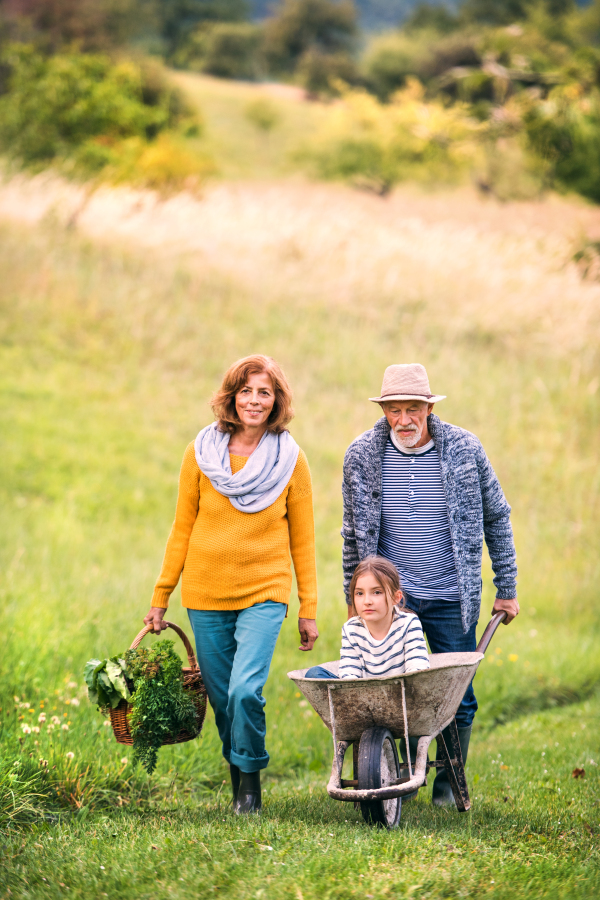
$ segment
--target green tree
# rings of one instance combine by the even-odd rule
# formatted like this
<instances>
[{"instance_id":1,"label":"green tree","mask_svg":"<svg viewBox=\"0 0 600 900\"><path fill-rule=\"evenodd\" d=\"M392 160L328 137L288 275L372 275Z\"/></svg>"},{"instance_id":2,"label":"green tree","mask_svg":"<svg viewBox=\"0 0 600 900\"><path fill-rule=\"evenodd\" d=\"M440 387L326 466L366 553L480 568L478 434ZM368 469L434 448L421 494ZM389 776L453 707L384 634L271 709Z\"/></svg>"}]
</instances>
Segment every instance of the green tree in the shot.
<instances>
[{"instance_id":1,"label":"green tree","mask_svg":"<svg viewBox=\"0 0 600 900\"><path fill-rule=\"evenodd\" d=\"M460 21L459 16L453 11L442 5L435 5L424 2L419 2L413 9L411 13L404 23L403 28L408 32L422 30L432 30L442 34L448 33L459 27Z\"/></svg>"},{"instance_id":2,"label":"green tree","mask_svg":"<svg viewBox=\"0 0 600 900\"><path fill-rule=\"evenodd\" d=\"M165 43L166 55L171 58L184 48L198 27L204 23L225 22L237 22L247 20L249 12L249 6L247 0L155 0L160 34Z\"/></svg>"},{"instance_id":3,"label":"green tree","mask_svg":"<svg viewBox=\"0 0 600 900\"><path fill-rule=\"evenodd\" d=\"M13 39L34 43L47 51L58 52L62 47L74 44L82 51L106 50L112 46L125 44L142 29L153 22L153 5L156 0L0 0L0 16L5 29Z\"/></svg>"},{"instance_id":4,"label":"green tree","mask_svg":"<svg viewBox=\"0 0 600 900\"><path fill-rule=\"evenodd\" d=\"M265 22L265 55L272 69L277 72L294 71L306 54L324 56L345 54L349 57L353 50L357 34L356 9L351 0L284 0L272 18Z\"/></svg>"},{"instance_id":5,"label":"green tree","mask_svg":"<svg viewBox=\"0 0 600 900\"><path fill-rule=\"evenodd\" d=\"M144 99L144 77L141 67L130 61L114 63L105 55L71 53L48 56L38 53L29 46L14 45L7 48L0 60L10 73L7 83L7 91L0 99L0 149L27 164L45 163L56 158L67 158L77 154L81 147L92 141L100 153L102 146L130 137L150 138L169 125L173 118L169 89L159 92L155 85Z\"/></svg>"},{"instance_id":6,"label":"green tree","mask_svg":"<svg viewBox=\"0 0 600 900\"><path fill-rule=\"evenodd\" d=\"M176 58L177 64L212 74L219 77L252 80L259 78L262 72L260 49L262 38L260 26L246 22L219 22L198 28L183 50Z\"/></svg>"},{"instance_id":7,"label":"green tree","mask_svg":"<svg viewBox=\"0 0 600 900\"><path fill-rule=\"evenodd\" d=\"M575 0L466 0L461 9L461 18L480 23L495 25L508 25L515 21L527 19L536 9L541 7L549 15L555 17L561 17L573 11L576 7Z\"/></svg>"}]
</instances>

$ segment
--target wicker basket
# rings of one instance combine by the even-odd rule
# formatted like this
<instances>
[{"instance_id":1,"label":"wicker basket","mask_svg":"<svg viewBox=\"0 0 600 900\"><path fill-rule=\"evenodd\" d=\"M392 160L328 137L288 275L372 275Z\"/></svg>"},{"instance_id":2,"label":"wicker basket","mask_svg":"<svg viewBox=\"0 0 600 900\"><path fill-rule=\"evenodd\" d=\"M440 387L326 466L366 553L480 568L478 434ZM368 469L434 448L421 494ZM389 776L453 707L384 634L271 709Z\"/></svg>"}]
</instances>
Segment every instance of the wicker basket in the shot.
<instances>
[{"instance_id":1,"label":"wicker basket","mask_svg":"<svg viewBox=\"0 0 600 900\"><path fill-rule=\"evenodd\" d=\"M184 689L192 694L192 699L196 708L197 718L197 728L192 732L183 730L175 738L166 738L162 744L175 744L190 741L198 736L202 728L206 712L206 689L202 680L201 673L192 647L186 635L176 624L169 622L164 623L176 632L184 644L190 665L182 667L184 679ZM110 710L110 718L114 734L118 743L129 745L133 744L129 723L132 707L126 700L121 700L117 707ZM130 649L136 649L147 634L153 630L153 626L148 625L136 636L131 645Z\"/></svg>"}]
</instances>

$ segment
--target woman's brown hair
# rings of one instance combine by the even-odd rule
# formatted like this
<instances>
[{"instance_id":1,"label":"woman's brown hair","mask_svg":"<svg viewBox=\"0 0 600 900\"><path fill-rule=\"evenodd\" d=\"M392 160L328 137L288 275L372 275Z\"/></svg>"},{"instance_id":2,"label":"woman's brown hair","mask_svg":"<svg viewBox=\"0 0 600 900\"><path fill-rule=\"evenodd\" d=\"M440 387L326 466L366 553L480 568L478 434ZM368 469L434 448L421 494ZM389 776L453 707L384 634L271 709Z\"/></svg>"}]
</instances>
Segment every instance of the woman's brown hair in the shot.
<instances>
[{"instance_id":1,"label":"woman's brown hair","mask_svg":"<svg viewBox=\"0 0 600 900\"><path fill-rule=\"evenodd\" d=\"M220 431L235 434L241 424L236 408L236 395L246 385L250 375L265 373L270 376L275 396L275 401L267 423L267 431L278 434L284 431L294 415L291 388L281 368L275 360L260 353L240 359L228 368L225 374L220 388L214 395L210 403Z\"/></svg>"},{"instance_id":2,"label":"woman's brown hair","mask_svg":"<svg viewBox=\"0 0 600 900\"><path fill-rule=\"evenodd\" d=\"M402 590L399 575L396 568L391 562L380 556L372 556L364 559L357 565L350 583L349 592L352 613L355 617L357 613L354 603L354 596L358 579L363 575L369 572L373 575L385 593L389 609L390 605L395 606L401 610L405 605L403 596L399 601L394 600L396 593Z\"/></svg>"}]
</instances>

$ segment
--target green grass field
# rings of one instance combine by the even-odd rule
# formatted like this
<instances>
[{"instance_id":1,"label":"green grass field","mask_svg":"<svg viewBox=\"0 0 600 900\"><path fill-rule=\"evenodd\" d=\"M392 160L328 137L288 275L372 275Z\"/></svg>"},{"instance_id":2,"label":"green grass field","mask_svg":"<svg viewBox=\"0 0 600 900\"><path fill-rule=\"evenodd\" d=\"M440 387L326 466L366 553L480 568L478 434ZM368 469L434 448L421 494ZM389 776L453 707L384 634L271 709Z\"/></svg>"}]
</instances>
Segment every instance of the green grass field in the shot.
<instances>
[{"instance_id":1,"label":"green grass field","mask_svg":"<svg viewBox=\"0 0 600 900\"><path fill-rule=\"evenodd\" d=\"M413 211L339 189L281 186L276 212L255 192L256 216L221 222L211 193L205 201L216 237L214 255L150 251L134 241L91 241L49 216L38 226L0 226L1 594L4 627L0 667L0 897L227 898L314 900L325 898L592 898L597 896L600 824L600 679L597 534L600 523L598 348L600 290L564 263L569 241L486 230L453 195L420 199L422 229ZM419 360L427 364L433 388L449 396L438 409L441 417L475 431L483 441L511 503L519 558L522 613L512 626L500 629L477 676L478 713L467 771L473 803L471 814L433 810L427 788L403 810L401 827L393 834L369 830L353 807L330 800L325 791L332 755L331 737L285 675L308 661L298 650L293 596L266 688L269 753L263 816L242 822L231 814L227 776L210 713L199 741L162 750L153 779L136 770L85 696L80 673L87 658L121 652L142 625L172 519L179 466L185 445L209 419L208 399L231 360L257 350L280 359L295 390L294 435L308 455L315 484L321 636L310 662L335 658L345 609L341 592L341 462L347 444L374 421L376 411L368 401L389 362ZM498 211L498 221L568 216L570 209L513 205ZM491 574L486 560L481 629L492 606ZM187 628L177 592L168 616ZM257 247L244 256L246 228Z\"/></svg>"},{"instance_id":2,"label":"green grass field","mask_svg":"<svg viewBox=\"0 0 600 900\"><path fill-rule=\"evenodd\" d=\"M314 132L327 114L327 105L320 102L308 102L302 99L303 91L292 86L273 84L259 84L229 81L185 72L172 72L174 83L187 95L192 105L199 109L207 130L199 141L191 140L189 144L207 152L215 159L220 176L230 179L269 179L292 174L294 167L294 157L308 136ZM251 106L259 100L272 114L272 127L265 131L253 123Z\"/></svg>"}]
</instances>

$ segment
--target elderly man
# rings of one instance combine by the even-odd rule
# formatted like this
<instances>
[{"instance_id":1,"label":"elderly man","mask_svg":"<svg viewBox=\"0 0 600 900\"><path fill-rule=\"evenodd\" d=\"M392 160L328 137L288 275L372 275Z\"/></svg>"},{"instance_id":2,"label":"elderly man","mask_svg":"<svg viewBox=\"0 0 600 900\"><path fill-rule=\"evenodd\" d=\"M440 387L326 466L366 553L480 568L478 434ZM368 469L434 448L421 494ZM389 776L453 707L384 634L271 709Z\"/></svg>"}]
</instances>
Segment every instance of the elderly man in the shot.
<instances>
[{"instance_id":1,"label":"elderly man","mask_svg":"<svg viewBox=\"0 0 600 900\"><path fill-rule=\"evenodd\" d=\"M377 554L389 559L398 568L407 608L419 616L432 652L468 652L476 649L476 627L480 611L482 546L485 539L494 572L497 592L493 612L506 611L506 625L520 612L516 596L516 558L508 504L496 476L479 440L470 432L442 421L432 412L434 403L446 398L431 393L425 368L421 364L392 365L385 370L381 395L370 400L380 405L385 415L369 430L355 440L348 449L344 461L343 569L346 600L349 604L348 589L355 567L362 558ZM477 701L470 685L456 714L460 743L465 763ZM441 806L455 803L445 769L439 769L433 787L432 803Z\"/></svg>"}]
</instances>

